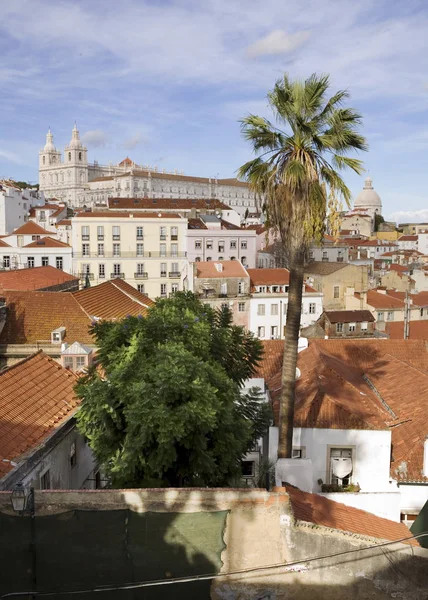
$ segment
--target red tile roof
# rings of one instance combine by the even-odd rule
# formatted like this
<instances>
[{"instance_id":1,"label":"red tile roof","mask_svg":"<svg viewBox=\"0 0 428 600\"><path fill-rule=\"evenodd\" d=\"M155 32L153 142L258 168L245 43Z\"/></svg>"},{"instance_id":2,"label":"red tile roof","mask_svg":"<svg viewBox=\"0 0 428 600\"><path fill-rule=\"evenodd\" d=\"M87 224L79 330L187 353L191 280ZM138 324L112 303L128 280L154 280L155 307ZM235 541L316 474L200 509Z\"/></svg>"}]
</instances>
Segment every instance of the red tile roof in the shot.
<instances>
[{"instance_id":1,"label":"red tile roof","mask_svg":"<svg viewBox=\"0 0 428 600\"><path fill-rule=\"evenodd\" d=\"M410 267L401 265L394 263L393 263L389 265L389 270L392 271L396 271L400 273L404 273L409 272L409 268Z\"/></svg>"},{"instance_id":2,"label":"red tile roof","mask_svg":"<svg viewBox=\"0 0 428 600\"><path fill-rule=\"evenodd\" d=\"M83 308L85 312L95 318L110 320L123 318L129 315L136 316L147 314L147 309L155 304L149 297L137 291L134 287L120 279L114 279L95 286L72 293L74 297Z\"/></svg>"},{"instance_id":3,"label":"red tile roof","mask_svg":"<svg viewBox=\"0 0 428 600\"><path fill-rule=\"evenodd\" d=\"M414 306L424 307L428 307L428 291L424 291L416 294L412 294L410 297Z\"/></svg>"},{"instance_id":4,"label":"red tile roof","mask_svg":"<svg viewBox=\"0 0 428 600\"><path fill-rule=\"evenodd\" d=\"M428 343L428 320L417 320L415 321L410 321L409 326L409 340L426 340ZM404 336L404 321L395 321L386 323L385 328L385 333L392 339L403 340Z\"/></svg>"},{"instance_id":5,"label":"red tile roof","mask_svg":"<svg viewBox=\"0 0 428 600\"><path fill-rule=\"evenodd\" d=\"M46 266L42 267L37 267L29 269L23 269L0 272L0 286L5 290L25 291L34 290L42 290L46 288L62 284L69 281L78 281L75 277L61 270L57 269L52 266Z\"/></svg>"},{"instance_id":6,"label":"red tile roof","mask_svg":"<svg viewBox=\"0 0 428 600\"><path fill-rule=\"evenodd\" d=\"M381 293L374 290L369 290L367 293L367 304L375 309L385 309L389 308L394 309L404 309L404 302L387 294Z\"/></svg>"},{"instance_id":7,"label":"red tile roof","mask_svg":"<svg viewBox=\"0 0 428 600\"><path fill-rule=\"evenodd\" d=\"M0 247L10 247L10 245L5 242L4 241L0 239Z\"/></svg>"},{"instance_id":8,"label":"red tile roof","mask_svg":"<svg viewBox=\"0 0 428 600\"><path fill-rule=\"evenodd\" d=\"M76 376L41 351L0 372L0 478L14 468L9 461L18 463L44 442L64 423L74 414L78 406L78 401L74 392Z\"/></svg>"},{"instance_id":9,"label":"red tile roof","mask_svg":"<svg viewBox=\"0 0 428 600\"><path fill-rule=\"evenodd\" d=\"M194 209L199 210L203 209L218 210L232 210L230 206L214 198L210 199L198 198L189 199L189 198L182 199L160 198L131 198L113 197L108 199L108 205L109 209L120 210L164 210L168 209L179 210L189 210Z\"/></svg>"},{"instance_id":10,"label":"red tile roof","mask_svg":"<svg viewBox=\"0 0 428 600\"><path fill-rule=\"evenodd\" d=\"M59 240L53 238L49 236L40 239L32 242L23 247L30 248L46 247L49 248L71 248L71 246Z\"/></svg>"},{"instance_id":11,"label":"red tile roof","mask_svg":"<svg viewBox=\"0 0 428 600\"><path fill-rule=\"evenodd\" d=\"M412 535L406 525L382 518L368 512L333 501L320 495L302 491L288 484L285 489L289 495L292 510L295 520L343 531L344 532L382 540L393 541L405 539ZM419 547L418 540L410 540L406 543Z\"/></svg>"},{"instance_id":12,"label":"red tile roof","mask_svg":"<svg viewBox=\"0 0 428 600\"><path fill-rule=\"evenodd\" d=\"M246 270L238 260L232 261L207 261L195 262L196 268L196 278L212 278L247 277L248 275ZM221 271L216 268L216 265L221 265L222 269Z\"/></svg>"},{"instance_id":13,"label":"red tile roof","mask_svg":"<svg viewBox=\"0 0 428 600\"><path fill-rule=\"evenodd\" d=\"M418 236L416 235L403 235L398 238L398 241L418 241Z\"/></svg>"},{"instance_id":14,"label":"red tile roof","mask_svg":"<svg viewBox=\"0 0 428 600\"><path fill-rule=\"evenodd\" d=\"M248 269L247 271L250 277L251 281L251 286L268 285L289 285L289 280L290 274L288 270L284 268L264 268L260 269Z\"/></svg>"},{"instance_id":15,"label":"red tile roof","mask_svg":"<svg viewBox=\"0 0 428 600\"><path fill-rule=\"evenodd\" d=\"M8 235L50 235L53 233L46 230L33 221L29 221L24 224Z\"/></svg>"},{"instance_id":16,"label":"red tile roof","mask_svg":"<svg viewBox=\"0 0 428 600\"><path fill-rule=\"evenodd\" d=\"M71 223L71 219L63 219L57 223L57 226L71 226L72 222Z\"/></svg>"},{"instance_id":17,"label":"red tile roof","mask_svg":"<svg viewBox=\"0 0 428 600\"><path fill-rule=\"evenodd\" d=\"M160 218L169 219L175 218L179 219L183 218L179 214L173 213L150 212L138 211L129 211L125 212L123 211L105 210L107 211L80 212L73 218L86 218L103 219L107 218L118 219L125 218L156 219Z\"/></svg>"},{"instance_id":18,"label":"red tile roof","mask_svg":"<svg viewBox=\"0 0 428 600\"><path fill-rule=\"evenodd\" d=\"M373 322L375 321L375 319L371 312L367 310L338 310L336 311L324 311L325 315L331 323Z\"/></svg>"}]
</instances>

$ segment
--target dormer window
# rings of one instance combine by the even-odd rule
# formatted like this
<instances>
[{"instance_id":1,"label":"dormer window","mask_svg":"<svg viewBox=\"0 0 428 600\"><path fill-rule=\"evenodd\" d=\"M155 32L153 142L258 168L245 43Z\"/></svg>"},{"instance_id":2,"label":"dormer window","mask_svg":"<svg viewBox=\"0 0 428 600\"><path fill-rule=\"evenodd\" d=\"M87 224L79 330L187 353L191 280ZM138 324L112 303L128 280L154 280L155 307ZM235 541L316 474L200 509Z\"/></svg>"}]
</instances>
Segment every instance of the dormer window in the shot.
<instances>
[{"instance_id":1,"label":"dormer window","mask_svg":"<svg viewBox=\"0 0 428 600\"><path fill-rule=\"evenodd\" d=\"M54 344L60 344L65 336L66 331L65 327L59 327L51 332L51 342Z\"/></svg>"}]
</instances>

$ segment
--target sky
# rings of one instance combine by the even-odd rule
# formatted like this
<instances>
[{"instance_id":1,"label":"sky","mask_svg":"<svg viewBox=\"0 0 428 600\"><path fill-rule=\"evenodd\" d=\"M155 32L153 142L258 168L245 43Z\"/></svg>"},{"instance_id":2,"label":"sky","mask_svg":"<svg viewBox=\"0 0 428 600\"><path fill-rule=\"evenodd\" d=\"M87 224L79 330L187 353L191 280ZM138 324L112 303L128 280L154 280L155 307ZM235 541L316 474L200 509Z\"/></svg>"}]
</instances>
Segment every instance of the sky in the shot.
<instances>
[{"instance_id":1,"label":"sky","mask_svg":"<svg viewBox=\"0 0 428 600\"><path fill-rule=\"evenodd\" d=\"M174 1L118 0L3 0L0 4L0 177L38 182L38 154L49 126L60 151L70 139L75 120L88 151L89 160L117 163L128 155L138 164L158 165L160 169L184 171L187 175L230 177L251 157L251 149L241 137L239 119L251 113L271 117L265 96L285 71L292 78L305 78L314 72L330 74L332 92L345 88L352 94L348 103L363 115L363 130L371 149L361 156L383 203L384 217L400 221L428 221L427 162L428 138L428 57L426 38L428 27L428 5L425 0L252 0L180 0ZM364 178L352 174L344 176L354 196L361 190Z\"/></svg>"}]
</instances>

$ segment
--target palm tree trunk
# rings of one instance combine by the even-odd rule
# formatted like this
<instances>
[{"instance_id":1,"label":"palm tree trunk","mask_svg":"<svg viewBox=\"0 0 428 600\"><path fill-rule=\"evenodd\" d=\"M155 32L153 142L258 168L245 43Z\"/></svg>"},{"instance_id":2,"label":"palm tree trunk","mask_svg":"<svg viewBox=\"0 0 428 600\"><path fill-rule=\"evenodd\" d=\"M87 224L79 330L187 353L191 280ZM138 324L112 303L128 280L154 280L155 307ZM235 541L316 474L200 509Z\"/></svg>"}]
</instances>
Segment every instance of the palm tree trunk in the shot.
<instances>
[{"instance_id":1,"label":"palm tree trunk","mask_svg":"<svg viewBox=\"0 0 428 600\"><path fill-rule=\"evenodd\" d=\"M294 417L295 387L299 332L301 316L304 273L304 251L296 251L290 258L289 264L290 276L286 322L282 376L282 385L280 405L279 437L278 450L278 458L292 458L293 427Z\"/></svg>"}]
</instances>

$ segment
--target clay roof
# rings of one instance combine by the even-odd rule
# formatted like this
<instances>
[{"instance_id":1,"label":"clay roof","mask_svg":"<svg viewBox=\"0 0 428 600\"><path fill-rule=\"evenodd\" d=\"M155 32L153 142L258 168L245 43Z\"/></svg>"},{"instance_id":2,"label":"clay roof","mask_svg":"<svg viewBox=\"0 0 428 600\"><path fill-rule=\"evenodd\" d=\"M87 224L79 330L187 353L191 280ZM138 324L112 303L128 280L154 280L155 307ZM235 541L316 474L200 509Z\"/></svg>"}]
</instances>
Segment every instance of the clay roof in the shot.
<instances>
[{"instance_id":1,"label":"clay roof","mask_svg":"<svg viewBox=\"0 0 428 600\"><path fill-rule=\"evenodd\" d=\"M367 295L367 304L375 309L404 309L404 302L387 294L381 293L374 290L368 290Z\"/></svg>"},{"instance_id":2,"label":"clay roof","mask_svg":"<svg viewBox=\"0 0 428 600\"><path fill-rule=\"evenodd\" d=\"M409 324L409 340L426 340L428 343L428 320L419 320L413 321L411 320ZM392 339L401 340L404 338L404 321L395 321L386 323L385 329L385 333Z\"/></svg>"},{"instance_id":3,"label":"clay roof","mask_svg":"<svg viewBox=\"0 0 428 600\"><path fill-rule=\"evenodd\" d=\"M244 228L250 230L255 230L257 235L259 235L265 233L267 228L266 227L265 225L259 224L256 224L252 225L248 225Z\"/></svg>"},{"instance_id":4,"label":"clay roof","mask_svg":"<svg viewBox=\"0 0 428 600\"><path fill-rule=\"evenodd\" d=\"M147 314L147 309L155 304L149 297L137 291L134 287L120 279L114 279L103 283L96 286L87 288L73 293L75 299L92 318L96 318L110 320L123 318L129 315L135 316Z\"/></svg>"},{"instance_id":5,"label":"clay roof","mask_svg":"<svg viewBox=\"0 0 428 600\"><path fill-rule=\"evenodd\" d=\"M40 445L74 414L78 406L78 401L74 393L74 387L77 377L41 351L0 372L0 478L13 469L10 460L18 463Z\"/></svg>"},{"instance_id":6,"label":"clay roof","mask_svg":"<svg viewBox=\"0 0 428 600\"><path fill-rule=\"evenodd\" d=\"M394 263L393 263L389 265L389 270L392 271L396 271L400 273L404 273L409 272L409 268L410 267L401 265Z\"/></svg>"},{"instance_id":7,"label":"clay roof","mask_svg":"<svg viewBox=\"0 0 428 600\"><path fill-rule=\"evenodd\" d=\"M257 367L255 377L262 377L267 381L281 370L283 361L284 344L284 340L262 340L263 350L262 359Z\"/></svg>"},{"instance_id":8,"label":"clay roof","mask_svg":"<svg viewBox=\"0 0 428 600\"><path fill-rule=\"evenodd\" d=\"M306 274L325 275L329 275L346 267L349 263L328 262L314 261L306 265L304 270Z\"/></svg>"},{"instance_id":9,"label":"clay roof","mask_svg":"<svg viewBox=\"0 0 428 600\"><path fill-rule=\"evenodd\" d=\"M33 247L36 248L40 248L44 247L51 248L71 248L71 246L59 240L53 238L49 236L34 241L24 246L24 247L29 248Z\"/></svg>"},{"instance_id":10,"label":"clay roof","mask_svg":"<svg viewBox=\"0 0 428 600\"><path fill-rule=\"evenodd\" d=\"M188 229L197 230L207 230L208 228L204 222L199 218L189 218L188 221Z\"/></svg>"},{"instance_id":11,"label":"clay roof","mask_svg":"<svg viewBox=\"0 0 428 600\"><path fill-rule=\"evenodd\" d=\"M203 177L189 176L180 174L168 173L164 173L152 170L139 170L135 169L132 173L133 177L150 177L154 179L162 179L180 181L185 181L199 183L207 183L222 185L243 187L247 188L249 187L248 183L240 181L234 178L219 179ZM131 171L120 175L103 177L99 177L90 181L98 181L111 180L115 178L128 177L131 175Z\"/></svg>"},{"instance_id":12,"label":"clay roof","mask_svg":"<svg viewBox=\"0 0 428 600\"><path fill-rule=\"evenodd\" d=\"M398 238L398 241L418 241L418 236L416 235L403 235Z\"/></svg>"},{"instance_id":13,"label":"clay roof","mask_svg":"<svg viewBox=\"0 0 428 600\"><path fill-rule=\"evenodd\" d=\"M131 166L135 163L128 157L127 157L119 163L119 166Z\"/></svg>"},{"instance_id":14,"label":"clay roof","mask_svg":"<svg viewBox=\"0 0 428 600\"><path fill-rule=\"evenodd\" d=\"M416 294L412 294L410 297L412 300L414 306L424 307L428 306L428 291L424 291Z\"/></svg>"},{"instance_id":15,"label":"clay roof","mask_svg":"<svg viewBox=\"0 0 428 600\"><path fill-rule=\"evenodd\" d=\"M265 285L289 285L289 280L290 274L288 270L284 268L264 268L260 269L246 269L250 277L252 286Z\"/></svg>"},{"instance_id":16,"label":"clay roof","mask_svg":"<svg viewBox=\"0 0 428 600\"><path fill-rule=\"evenodd\" d=\"M364 322L374 322L375 319L371 312L367 310L339 310L337 311L324 311L324 313L330 322L331 323L341 323Z\"/></svg>"},{"instance_id":17,"label":"clay roof","mask_svg":"<svg viewBox=\"0 0 428 600\"><path fill-rule=\"evenodd\" d=\"M107 210L105 211L81 212L73 218L88 218L101 219L110 218L115 219L126 218L155 219L162 218L169 219L176 218L178 219L183 218L178 214L174 213L170 213L134 211L127 211L129 212L119 211Z\"/></svg>"},{"instance_id":18,"label":"clay roof","mask_svg":"<svg viewBox=\"0 0 428 600\"><path fill-rule=\"evenodd\" d=\"M203 209L218 210L231 210L231 207L214 198L210 199L192 199L188 198L184 199L158 198L132 198L112 197L108 199L108 205L109 209L119 209L161 210L169 209L176 210L189 210L194 209L199 210Z\"/></svg>"},{"instance_id":19,"label":"clay roof","mask_svg":"<svg viewBox=\"0 0 428 600\"><path fill-rule=\"evenodd\" d=\"M4 241L0 239L0 247L10 247L10 245L5 242Z\"/></svg>"},{"instance_id":20,"label":"clay roof","mask_svg":"<svg viewBox=\"0 0 428 600\"><path fill-rule=\"evenodd\" d=\"M66 328L64 340L71 343L75 341L92 344L93 340L87 328L91 325L91 319L70 292L18 291L6 291L2 294L5 298L8 309L6 323L0 335L0 344L34 344L38 342L45 342L50 343L52 331L62 326Z\"/></svg>"},{"instance_id":21,"label":"clay roof","mask_svg":"<svg viewBox=\"0 0 428 600\"><path fill-rule=\"evenodd\" d=\"M63 219L57 223L57 226L71 226L72 222L71 223L71 219Z\"/></svg>"},{"instance_id":22,"label":"clay roof","mask_svg":"<svg viewBox=\"0 0 428 600\"><path fill-rule=\"evenodd\" d=\"M8 235L50 235L53 233L46 230L33 221L29 221L24 224Z\"/></svg>"},{"instance_id":23,"label":"clay roof","mask_svg":"<svg viewBox=\"0 0 428 600\"><path fill-rule=\"evenodd\" d=\"M232 261L207 261L195 262L196 268L196 277L200 279L208 278L209 279L213 278L248 277L248 274L246 270L238 260ZM222 271L217 270L216 265L222 265Z\"/></svg>"},{"instance_id":24,"label":"clay roof","mask_svg":"<svg viewBox=\"0 0 428 600\"><path fill-rule=\"evenodd\" d=\"M289 495L292 511L296 520L343 531L350 534L390 541L394 541L410 537L411 533L405 524L379 517L371 513L333 501L320 495L302 491L288 484L285 489ZM419 546L418 540L408 540L408 544Z\"/></svg>"},{"instance_id":25,"label":"clay roof","mask_svg":"<svg viewBox=\"0 0 428 600\"><path fill-rule=\"evenodd\" d=\"M30 212L29 210L31 218L36 216L36 211L39 210L54 210L54 213L52 213L51 217L53 217L59 214L65 210L66 209L66 205L62 205L45 203L44 205L40 205L31 207Z\"/></svg>"},{"instance_id":26,"label":"clay roof","mask_svg":"<svg viewBox=\"0 0 428 600\"><path fill-rule=\"evenodd\" d=\"M42 290L46 288L64 283L70 281L78 281L75 277L67 273L52 266L43 266L29 269L22 269L0 272L0 286L5 290L25 291L34 290Z\"/></svg>"}]
</instances>

